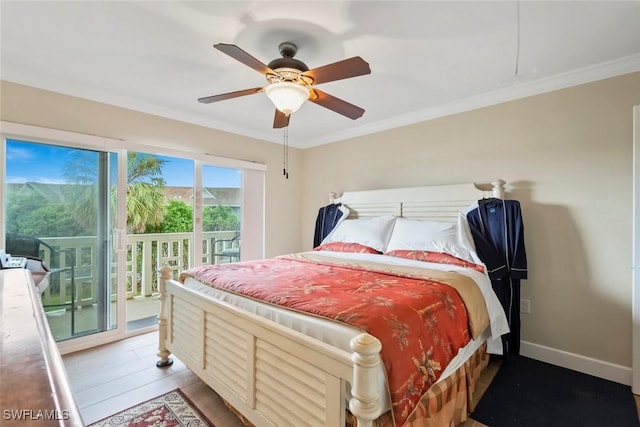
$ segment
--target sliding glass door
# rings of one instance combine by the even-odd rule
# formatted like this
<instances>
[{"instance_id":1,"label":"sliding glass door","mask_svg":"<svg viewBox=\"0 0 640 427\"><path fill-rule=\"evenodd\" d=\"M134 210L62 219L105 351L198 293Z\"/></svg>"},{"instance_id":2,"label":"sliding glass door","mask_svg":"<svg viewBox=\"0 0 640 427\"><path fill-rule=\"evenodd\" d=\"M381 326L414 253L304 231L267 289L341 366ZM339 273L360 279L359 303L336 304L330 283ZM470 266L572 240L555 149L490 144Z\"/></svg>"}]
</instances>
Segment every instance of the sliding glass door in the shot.
<instances>
[{"instance_id":1,"label":"sliding glass door","mask_svg":"<svg viewBox=\"0 0 640 427\"><path fill-rule=\"evenodd\" d=\"M264 165L206 155L159 149L133 143L0 121L3 131L0 146L0 248L13 255L42 259L48 272L42 282L42 301L51 330L63 353L101 344L130 334L151 331L156 327L159 310L158 269L170 265L176 278L181 271L196 265L222 263L262 258L264 251L263 233L264 217Z\"/></svg>"},{"instance_id":2,"label":"sliding glass door","mask_svg":"<svg viewBox=\"0 0 640 427\"><path fill-rule=\"evenodd\" d=\"M60 341L117 328L117 292L113 292L110 265L114 257L111 235L116 221L113 206L117 173L116 155L100 151L72 148L14 139L6 139L5 188L5 250L12 254L42 259L49 271L43 282L42 302L54 339Z\"/></svg>"}]
</instances>

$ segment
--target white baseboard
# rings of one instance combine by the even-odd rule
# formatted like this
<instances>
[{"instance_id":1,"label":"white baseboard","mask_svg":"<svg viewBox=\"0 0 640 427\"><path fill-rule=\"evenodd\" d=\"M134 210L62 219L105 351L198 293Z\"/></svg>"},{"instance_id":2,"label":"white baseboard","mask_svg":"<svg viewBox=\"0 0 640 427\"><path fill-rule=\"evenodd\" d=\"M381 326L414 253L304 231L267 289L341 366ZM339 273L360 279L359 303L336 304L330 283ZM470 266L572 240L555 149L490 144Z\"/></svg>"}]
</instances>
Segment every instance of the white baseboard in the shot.
<instances>
[{"instance_id":1,"label":"white baseboard","mask_svg":"<svg viewBox=\"0 0 640 427\"><path fill-rule=\"evenodd\" d=\"M520 347L520 354L530 358L590 375L630 386L632 383L632 368L611 363L596 359L528 342L522 341Z\"/></svg>"}]
</instances>

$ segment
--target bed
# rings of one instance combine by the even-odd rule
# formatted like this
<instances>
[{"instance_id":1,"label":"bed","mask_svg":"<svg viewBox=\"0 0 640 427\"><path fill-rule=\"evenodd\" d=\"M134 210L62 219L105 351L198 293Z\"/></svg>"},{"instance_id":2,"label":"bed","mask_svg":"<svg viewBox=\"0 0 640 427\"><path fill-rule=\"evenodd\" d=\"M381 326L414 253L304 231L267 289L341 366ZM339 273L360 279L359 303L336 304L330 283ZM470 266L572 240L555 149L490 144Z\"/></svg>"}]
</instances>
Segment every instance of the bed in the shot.
<instances>
[{"instance_id":1,"label":"bed","mask_svg":"<svg viewBox=\"0 0 640 427\"><path fill-rule=\"evenodd\" d=\"M447 358L440 364L431 353L422 367L415 355L401 364L391 352L392 342L418 342L393 336L393 341L380 332L379 339L359 324L342 324L343 318L325 319L276 305L239 294L238 289L223 289L205 284L212 274L221 282L225 278L217 274L236 274L229 281L237 284L238 271L224 273L216 267L204 267L184 273L178 282L169 268L161 269L158 367L170 365L172 353L216 391L247 425L264 426L307 425L330 426L401 426L454 425L467 419L476 382L487 361L487 345L507 331L503 312L477 259L467 239L462 246L470 251L457 259L465 262L415 257L416 251L402 246L419 227L445 224L448 231L464 232L464 210L481 197L504 197L504 182L499 180L487 185L465 184L346 192L340 198L330 194L331 203L341 203L349 209L349 215L324 242L326 249L277 258L276 263L309 264L318 269L349 269L364 281L368 274L384 273L387 279L414 281L427 280L416 276L426 266L436 282L446 282L450 276L474 281L478 286L462 285L470 291L454 290L455 299L466 293L481 294L485 305L480 304L490 322L482 323L470 309L463 310L465 327L469 326L469 336L455 346L439 344ZM361 240L362 245L375 251L343 251L344 240L374 224L390 230L384 242ZM390 363L396 363L394 372L413 363L425 376L419 380L426 390L413 390L414 382L396 382L389 369ZM255 268L253 280L272 266L270 260L240 263L230 269ZM398 405L396 396L418 395L418 399L405 406ZM448 257L462 250L457 246L440 248ZM402 395L391 385L407 383ZM401 256L389 255L392 242ZM450 306L472 306L465 300ZM447 315L443 315L432 323L446 322ZM370 313L373 303L362 312ZM450 295L441 301L452 301ZM248 284L250 274L244 273Z\"/></svg>"}]
</instances>

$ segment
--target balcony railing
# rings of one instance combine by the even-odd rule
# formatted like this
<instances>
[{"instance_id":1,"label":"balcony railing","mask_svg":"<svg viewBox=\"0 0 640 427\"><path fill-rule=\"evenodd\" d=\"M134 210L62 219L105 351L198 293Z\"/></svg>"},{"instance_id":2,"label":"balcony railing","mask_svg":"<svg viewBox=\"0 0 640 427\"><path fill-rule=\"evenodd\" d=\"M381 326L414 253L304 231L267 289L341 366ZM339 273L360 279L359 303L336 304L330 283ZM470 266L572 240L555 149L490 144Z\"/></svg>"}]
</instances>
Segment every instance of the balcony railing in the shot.
<instances>
[{"instance_id":1,"label":"balcony railing","mask_svg":"<svg viewBox=\"0 0 640 427\"><path fill-rule=\"evenodd\" d=\"M158 292L159 279L157 271L165 265L173 269L177 278L178 273L191 267L191 261L193 250L193 233L159 233L157 234L127 234L126 252L126 275L127 299L151 296ZM76 286L74 307L93 305L96 301L96 288L95 283L98 277L97 242L96 237L68 237L42 238L41 240L58 249L68 250L58 261L59 267L74 267L73 275L64 272L54 286L49 286L43 294L42 299L44 305L71 303L71 286ZM202 264L212 264L229 262L229 258L215 254L229 248L229 241L236 235L236 231L203 232L202 251ZM116 267L114 263L111 267L111 300L115 301L117 293ZM44 261L50 263L51 254L44 252Z\"/></svg>"}]
</instances>

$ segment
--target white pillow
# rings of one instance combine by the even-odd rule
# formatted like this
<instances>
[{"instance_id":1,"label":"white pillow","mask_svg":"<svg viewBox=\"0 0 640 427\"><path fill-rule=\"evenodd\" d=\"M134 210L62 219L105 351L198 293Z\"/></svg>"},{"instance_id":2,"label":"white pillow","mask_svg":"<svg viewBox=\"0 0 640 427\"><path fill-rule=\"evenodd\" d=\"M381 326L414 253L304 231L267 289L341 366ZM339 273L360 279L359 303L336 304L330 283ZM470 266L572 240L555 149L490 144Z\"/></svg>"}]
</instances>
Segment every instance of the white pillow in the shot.
<instances>
[{"instance_id":1,"label":"white pillow","mask_svg":"<svg viewBox=\"0 0 640 427\"><path fill-rule=\"evenodd\" d=\"M396 222L389 242L386 251L399 250L408 250L425 251L447 253L454 256L472 262L476 262L471 252L463 243L465 239L461 235L457 222L447 222L407 219L405 218L398 218Z\"/></svg>"},{"instance_id":2,"label":"white pillow","mask_svg":"<svg viewBox=\"0 0 640 427\"><path fill-rule=\"evenodd\" d=\"M393 216L382 216L378 217L357 219L346 219L338 224L326 238L322 242L322 244L335 242L350 243L356 243L370 247L381 252L384 252L392 232L396 218Z\"/></svg>"}]
</instances>

